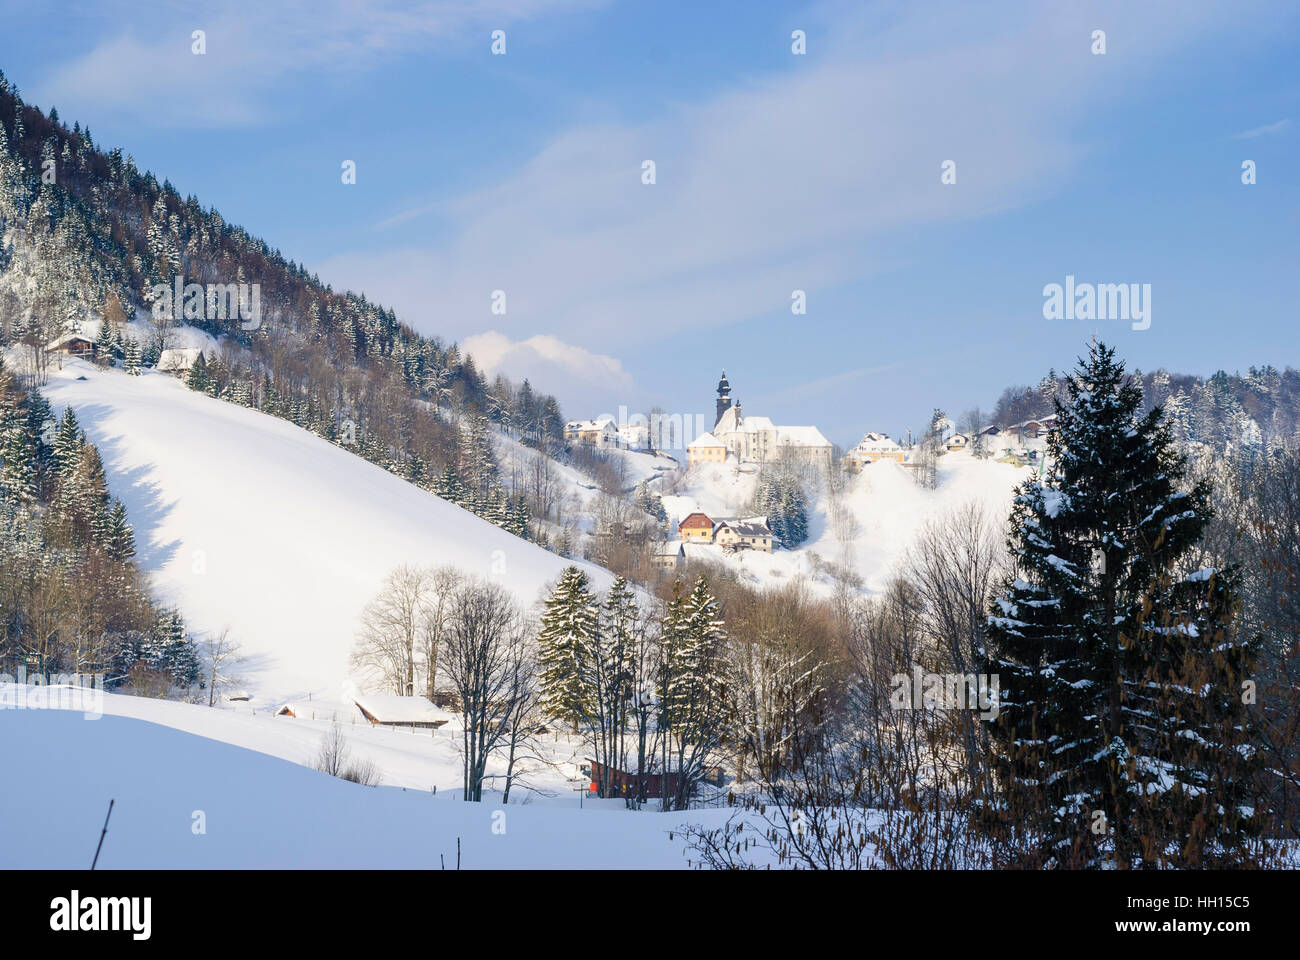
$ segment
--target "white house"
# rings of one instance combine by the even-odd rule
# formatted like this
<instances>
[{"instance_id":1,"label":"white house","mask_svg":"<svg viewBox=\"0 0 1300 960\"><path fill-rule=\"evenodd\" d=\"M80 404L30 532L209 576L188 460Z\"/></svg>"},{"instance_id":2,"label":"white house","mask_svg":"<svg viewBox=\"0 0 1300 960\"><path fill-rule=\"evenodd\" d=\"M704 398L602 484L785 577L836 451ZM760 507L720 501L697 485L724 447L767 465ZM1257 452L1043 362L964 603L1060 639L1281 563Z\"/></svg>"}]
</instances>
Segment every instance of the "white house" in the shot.
<instances>
[{"instance_id":1,"label":"white house","mask_svg":"<svg viewBox=\"0 0 1300 960\"><path fill-rule=\"evenodd\" d=\"M850 469L860 469L866 465L884 460L900 463L904 462L906 455L905 449L884 433L868 432L859 443L845 455L845 465Z\"/></svg>"}]
</instances>

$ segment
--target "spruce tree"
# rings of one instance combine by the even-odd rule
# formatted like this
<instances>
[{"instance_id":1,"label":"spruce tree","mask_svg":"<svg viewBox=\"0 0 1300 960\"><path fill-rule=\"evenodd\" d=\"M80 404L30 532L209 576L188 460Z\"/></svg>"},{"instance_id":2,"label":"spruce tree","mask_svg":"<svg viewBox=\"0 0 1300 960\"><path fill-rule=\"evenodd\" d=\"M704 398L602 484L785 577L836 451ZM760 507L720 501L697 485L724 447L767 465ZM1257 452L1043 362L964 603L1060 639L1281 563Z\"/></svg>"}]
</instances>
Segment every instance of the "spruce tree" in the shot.
<instances>
[{"instance_id":1,"label":"spruce tree","mask_svg":"<svg viewBox=\"0 0 1300 960\"><path fill-rule=\"evenodd\" d=\"M1210 519L1208 482L1185 484L1186 468L1159 407L1141 416L1142 395L1107 346L1099 345L1065 383L1067 396L1054 402L1059 421L1048 437L1048 474L1033 476L1016 490L1010 543L1017 574L994 603L982 657L985 671L998 677L1001 711L990 732L999 778L1012 820L1037 838L1029 857L1055 865L1201 865L1239 849L1251 832L1251 718L1241 696L1256 646L1236 634L1236 570L1191 571L1188 558Z\"/></svg>"},{"instance_id":2,"label":"spruce tree","mask_svg":"<svg viewBox=\"0 0 1300 960\"><path fill-rule=\"evenodd\" d=\"M597 641L598 623L597 607L587 575L573 565L564 570L555 588L545 602L538 638L538 662L540 673L541 707L545 714L576 726L587 711L586 692L582 680L582 665L590 656Z\"/></svg>"},{"instance_id":3,"label":"spruce tree","mask_svg":"<svg viewBox=\"0 0 1300 960\"><path fill-rule=\"evenodd\" d=\"M125 344L123 366L124 370L128 375L137 376L141 375L142 356L140 347L136 339L128 339Z\"/></svg>"},{"instance_id":4,"label":"spruce tree","mask_svg":"<svg viewBox=\"0 0 1300 960\"><path fill-rule=\"evenodd\" d=\"M193 390L200 392L207 392L209 386L208 367L204 354L200 351L186 378L187 385Z\"/></svg>"}]
</instances>

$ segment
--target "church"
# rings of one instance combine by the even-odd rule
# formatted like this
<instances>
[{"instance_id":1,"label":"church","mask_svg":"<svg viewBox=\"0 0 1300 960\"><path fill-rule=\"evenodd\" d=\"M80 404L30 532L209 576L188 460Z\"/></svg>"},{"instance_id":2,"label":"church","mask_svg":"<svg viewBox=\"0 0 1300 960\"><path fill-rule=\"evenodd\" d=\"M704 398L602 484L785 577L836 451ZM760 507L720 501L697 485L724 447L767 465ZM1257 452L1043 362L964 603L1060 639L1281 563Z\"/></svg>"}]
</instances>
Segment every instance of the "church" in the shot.
<instances>
[{"instance_id":1,"label":"church","mask_svg":"<svg viewBox=\"0 0 1300 960\"><path fill-rule=\"evenodd\" d=\"M711 435L727 449L728 454L738 460L760 463L777 461L786 456L793 456L808 463L828 469L832 463L833 447L816 426L775 426L769 418L760 416L749 417L744 415L740 401L731 399L731 388L724 369L717 388L716 419Z\"/></svg>"}]
</instances>

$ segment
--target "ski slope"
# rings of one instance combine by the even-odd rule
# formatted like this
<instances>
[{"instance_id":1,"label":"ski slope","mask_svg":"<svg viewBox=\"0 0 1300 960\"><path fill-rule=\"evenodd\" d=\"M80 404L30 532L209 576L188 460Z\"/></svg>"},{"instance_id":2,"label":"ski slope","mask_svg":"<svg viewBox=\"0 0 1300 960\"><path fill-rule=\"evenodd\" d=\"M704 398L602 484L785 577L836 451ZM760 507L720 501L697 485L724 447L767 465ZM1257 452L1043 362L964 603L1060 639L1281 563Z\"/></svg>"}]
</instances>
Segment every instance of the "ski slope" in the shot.
<instances>
[{"instance_id":1,"label":"ski slope","mask_svg":"<svg viewBox=\"0 0 1300 960\"><path fill-rule=\"evenodd\" d=\"M392 568L403 563L430 565L453 564L467 573L497 580L529 608L569 562L536 547L288 422L191 391L177 379L150 370L135 378L73 359L54 372L44 392L58 416L70 404L103 459L111 492L125 503L136 537L139 562L160 601L180 607L189 629L200 637L228 626L248 658L239 671L256 704L315 695L345 700L350 688L347 662L359 614ZM593 567L588 571L601 589L610 581L605 572Z\"/></svg>"}]
</instances>

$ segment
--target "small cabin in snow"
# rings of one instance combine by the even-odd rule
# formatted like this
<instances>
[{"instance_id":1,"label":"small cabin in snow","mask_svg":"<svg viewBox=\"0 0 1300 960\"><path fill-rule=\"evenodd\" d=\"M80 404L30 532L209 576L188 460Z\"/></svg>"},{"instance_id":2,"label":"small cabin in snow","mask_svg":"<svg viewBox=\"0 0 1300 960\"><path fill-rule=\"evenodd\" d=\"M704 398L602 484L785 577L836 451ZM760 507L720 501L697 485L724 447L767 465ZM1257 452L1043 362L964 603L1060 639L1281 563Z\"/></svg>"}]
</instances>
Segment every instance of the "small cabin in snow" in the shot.
<instances>
[{"instance_id":1,"label":"small cabin in snow","mask_svg":"<svg viewBox=\"0 0 1300 960\"><path fill-rule=\"evenodd\" d=\"M441 727L451 719L450 715L422 696L401 696L389 694L368 694L354 697L354 702L364 718L374 726L412 727L429 729Z\"/></svg>"},{"instance_id":2,"label":"small cabin in snow","mask_svg":"<svg viewBox=\"0 0 1300 960\"><path fill-rule=\"evenodd\" d=\"M63 335L47 344L45 348L46 352L90 359L94 353L94 343L91 339L80 334L71 333Z\"/></svg>"}]
</instances>

